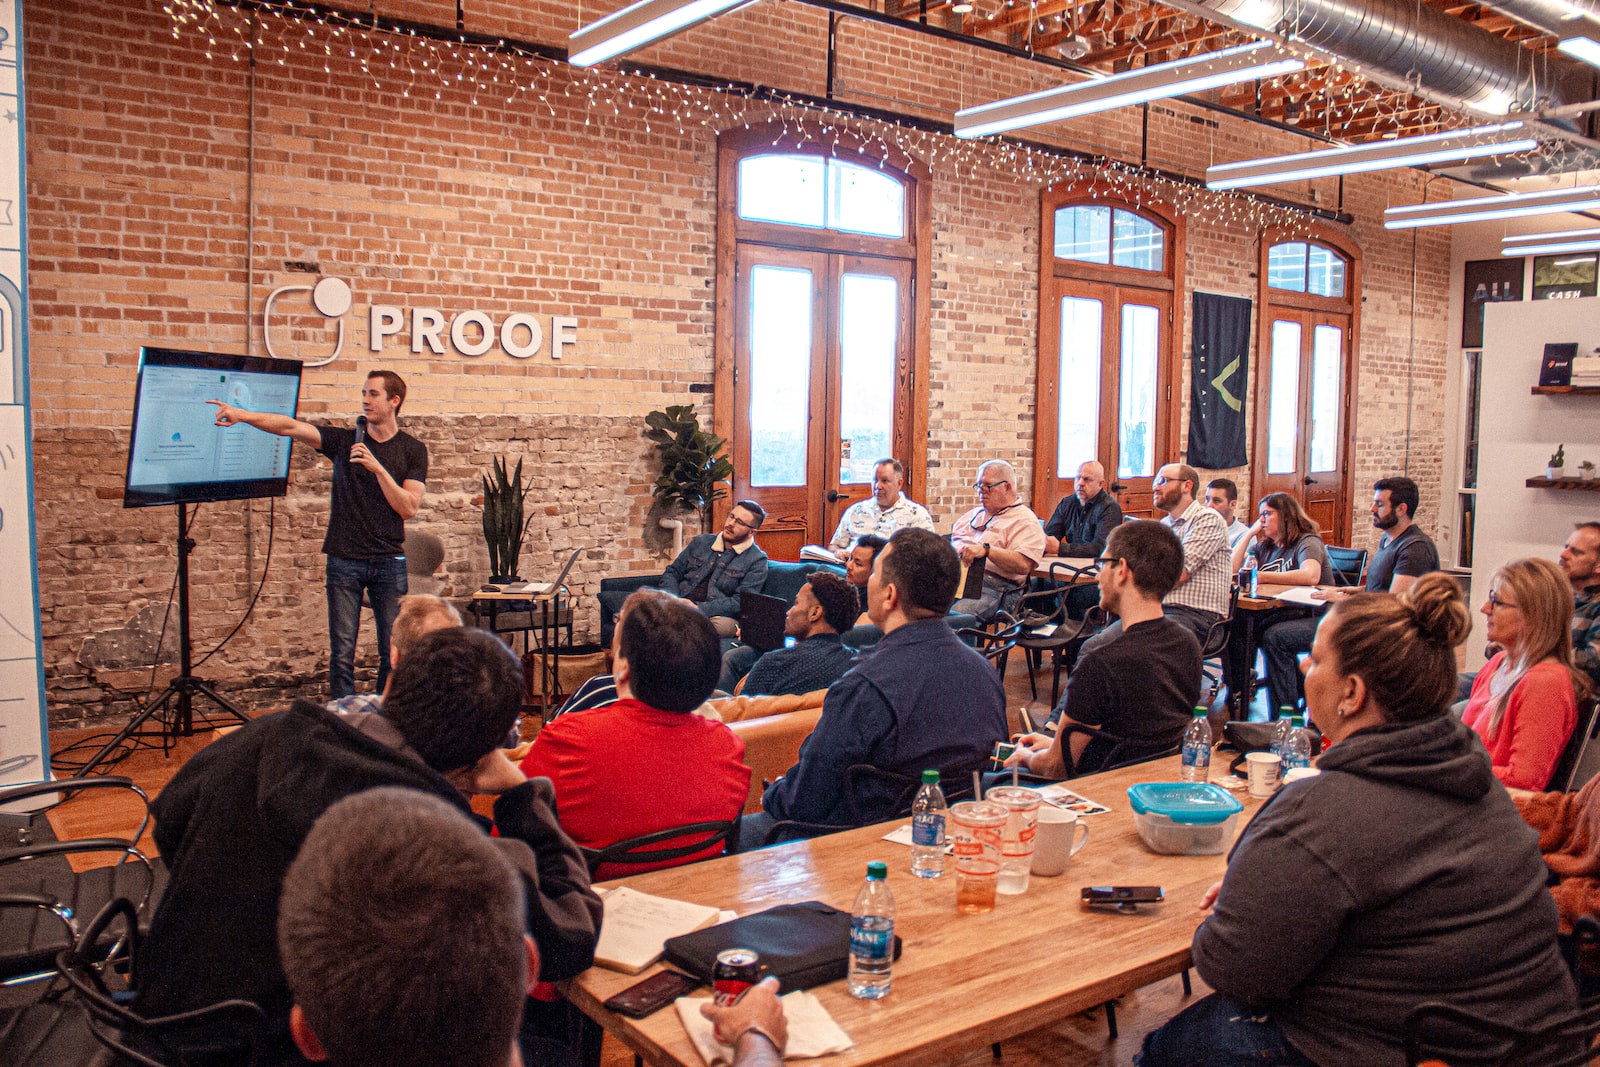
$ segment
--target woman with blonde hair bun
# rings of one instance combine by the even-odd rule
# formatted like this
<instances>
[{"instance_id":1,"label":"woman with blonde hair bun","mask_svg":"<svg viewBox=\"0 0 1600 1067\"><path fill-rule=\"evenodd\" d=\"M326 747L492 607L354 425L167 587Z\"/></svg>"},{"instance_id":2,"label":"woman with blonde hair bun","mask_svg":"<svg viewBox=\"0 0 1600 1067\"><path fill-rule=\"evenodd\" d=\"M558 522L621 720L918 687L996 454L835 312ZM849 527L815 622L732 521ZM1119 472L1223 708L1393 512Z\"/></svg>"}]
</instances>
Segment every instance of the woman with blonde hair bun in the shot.
<instances>
[{"instance_id":1,"label":"woman with blonde hair bun","mask_svg":"<svg viewBox=\"0 0 1600 1067\"><path fill-rule=\"evenodd\" d=\"M1556 564L1538 557L1508 562L1494 573L1482 612L1487 620L1487 639L1502 648L1477 675L1462 717L1489 749L1495 775L1508 787L1545 790L1577 721L1577 697L1587 691L1587 678L1575 668L1570 626L1574 602L1570 584Z\"/></svg>"},{"instance_id":2,"label":"woman with blonde hair bun","mask_svg":"<svg viewBox=\"0 0 1600 1067\"><path fill-rule=\"evenodd\" d=\"M1320 774L1284 785L1247 824L1230 854L1225 878L1200 903L1211 910L1195 933L1191 953L1200 976L1216 990L1147 1036L1135 1063L1147 1067L1298 1067L1406 1064L1402 1023L1421 1004L1435 1000L1513 1028L1537 1029L1576 1010L1576 993L1556 943L1557 917L1534 834L1494 777L1477 736L1448 710L1455 686L1455 649L1470 631L1470 616L1455 579L1437 571L1421 578L1403 594L1359 593L1334 605L1320 622L1304 671L1307 708L1330 745L1316 763ZM1480 1036L1457 1029L1425 1034L1426 1057L1461 1065L1499 1062ZM1518 1060L1519 1064L1565 1062L1582 1047L1574 1040Z\"/></svg>"}]
</instances>

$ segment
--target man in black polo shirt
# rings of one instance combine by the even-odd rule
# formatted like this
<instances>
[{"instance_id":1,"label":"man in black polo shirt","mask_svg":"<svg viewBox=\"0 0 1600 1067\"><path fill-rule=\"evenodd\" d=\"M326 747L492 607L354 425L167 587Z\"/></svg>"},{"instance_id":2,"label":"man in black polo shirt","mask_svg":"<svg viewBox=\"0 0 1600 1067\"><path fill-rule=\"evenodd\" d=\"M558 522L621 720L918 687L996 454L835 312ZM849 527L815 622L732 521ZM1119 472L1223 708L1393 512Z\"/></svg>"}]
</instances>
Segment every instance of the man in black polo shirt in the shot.
<instances>
[{"instance_id":1,"label":"man in black polo shirt","mask_svg":"<svg viewBox=\"0 0 1600 1067\"><path fill-rule=\"evenodd\" d=\"M1098 557L1104 549L1108 535L1123 521L1123 512L1115 497L1106 489L1104 468L1099 462L1092 460L1080 464L1074 483L1074 492L1061 500L1045 525L1047 554L1068 557ZM1068 616L1079 620L1097 601L1097 591L1091 586L1079 585L1065 592Z\"/></svg>"},{"instance_id":2,"label":"man in black polo shirt","mask_svg":"<svg viewBox=\"0 0 1600 1067\"><path fill-rule=\"evenodd\" d=\"M1119 753L1119 759L1156 754L1180 742L1199 697L1202 663L1199 643L1189 628L1164 617L1162 600L1178 582L1184 566L1184 548L1176 535L1160 522L1142 520L1123 524L1111 532L1097 579L1102 607L1122 618L1122 631L1115 639L1085 652L1070 677L1059 710L1060 728L1057 735L1025 734L1007 765L1018 764L1028 772L1055 779L1097 771L1114 742L1067 729L1072 723L1102 729L1131 744Z\"/></svg>"},{"instance_id":3,"label":"man in black polo shirt","mask_svg":"<svg viewBox=\"0 0 1600 1067\"><path fill-rule=\"evenodd\" d=\"M1440 568L1437 550L1430 537L1413 521L1419 502L1418 485L1410 478L1397 476L1381 479L1373 484L1372 525L1384 533L1367 567L1364 591L1401 593L1424 575ZM1270 692L1279 700L1303 691L1303 679L1299 669L1299 656L1310 650L1321 615L1275 623L1265 631L1262 642ZM1319 600L1338 601L1356 591L1326 588L1315 594Z\"/></svg>"},{"instance_id":4,"label":"man in black polo shirt","mask_svg":"<svg viewBox=\"0 0 1600 1067\"><path fill-rule=\"evenodd\" d=\"M305 422L284 415L249 411L214 399L216 425L227 427L241 424L309 445L333 461L330 519L324 542L330 640L330 691L334 701L354 693L354 661L363 592L373 608L379 651L378 692L382 692L388 679L390 631L402 596L408 592L403 523L417 513L425 490L428 462L426 446L398 428L397 416L407 394L404 380L393 371L380 370L369 373L362 392L363 413L353 429Z\"/></svg>"}]
</instances>

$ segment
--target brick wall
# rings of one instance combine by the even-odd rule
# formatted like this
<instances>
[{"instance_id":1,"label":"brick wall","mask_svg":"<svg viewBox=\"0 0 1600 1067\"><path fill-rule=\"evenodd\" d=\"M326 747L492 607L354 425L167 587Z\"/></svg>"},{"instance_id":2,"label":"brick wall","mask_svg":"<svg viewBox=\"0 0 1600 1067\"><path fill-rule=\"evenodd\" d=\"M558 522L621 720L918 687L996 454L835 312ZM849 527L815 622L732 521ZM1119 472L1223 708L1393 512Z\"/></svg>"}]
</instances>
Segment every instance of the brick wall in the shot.
<instances>
[{"instance_id":1,"label":"brick wall","mask_svg":"<svg viewBox=\"0 0 1600 1067\"><path fill-rule=\"evenodd\" d=\"M713 109L682 130L670 115L589 102L608 82L555 66L510 104L496 93L396 74L423 53L406 47L376 85L341 51L262 48L255 73L191 31L174 40L160 1L32 0L26 12L30 331L43 620L52 721L125 713L144 687L173 571L171 509L125 513L119 497L138 346L149 342L265 355L260 308L275 288L314 280L284 264L299 260L352 283L355 303L341 357L305 373L304 416L349 418L364 370L385 365L407 377L412 391L402 422L433 451L428 498L413 525L445 540L448 584L465 593L488 574L473 496L492 455L526 456L538 512L529 540L530 577L576 542L604 545L604 557L578 564L576 587L590 594L603 574L658 569L666 555L650 511L651 453L638 431L648 409L695 401L709 421L712 371L716 132L754 110L704 94ZM918 135L934 166L928 504L942 523L971 505L971 473L990 454L1014 457L1023 485L1031 479L1038 302L1039 184L986 164L980 149ZM1365 262L1355 474L1358 487L1406 463L1432 500L1440 475L1448 235L1396 236L1381 230L1381 207L1420 198L1421 178L1410 173L1350 179L1343 192ZM253 616L202 673L247 704L320 691L327 652L320 547L326 511L326 462L297 448L292 494L275 505L271 570ZM956 107L1044 86L1053 80L1030 65L847 19L841 26L835 90L840 100L943 119ZM825 90L826 14L794 3L761 4L639 54L639 60L821 95ZM1305 148L1305 140L1175 103L1111 115L1039 134L1037 139L1133 162L1194 174L1207 162ZM266 561L268 503L202 508L192 582L197 649L207 650L238 621ZM371 355L364 311L372 303L538 317L548 336L536 357L412 353L402 334ZM1189 217L1187 288L1255 297L1256 234L1216 212ZM468 3L467 28L560 45L580 20L575 5ZM291 292L271 338L278 354L316 361L331 351L333 328ZM453 26L454 2L381 0L380 13ZM559 363L549 358L549 316L577 316L579 337ZM1338 187L1327 181L1273 192L1332 207ZM594 628L592 599L577 628ZM369 631L360 662L373 667Z\"/></svg>"}]
</instances>

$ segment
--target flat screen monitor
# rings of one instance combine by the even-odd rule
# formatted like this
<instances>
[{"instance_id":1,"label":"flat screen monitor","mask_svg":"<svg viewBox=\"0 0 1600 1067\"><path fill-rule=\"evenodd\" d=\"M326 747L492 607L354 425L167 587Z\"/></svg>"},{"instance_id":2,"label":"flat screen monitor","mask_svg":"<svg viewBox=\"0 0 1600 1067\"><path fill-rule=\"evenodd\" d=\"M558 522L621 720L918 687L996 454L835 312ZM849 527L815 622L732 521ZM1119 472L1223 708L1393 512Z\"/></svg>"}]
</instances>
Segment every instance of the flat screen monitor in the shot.
<instances>
[{"instance_id":1,"label":"flat screen monitor","mask_svg":"<svg viewBox=\"0 0 1600 1067\"><path fill-rule=\"evenodd\" d=\"M281 496L287 492L292 440L248 426L216 427L214 406L205 401L218 400L254 411L296 415L302 367L300 361L177 350L145 346L141 350L124 497L125 508Z\"/></svg>"}]
</instances>

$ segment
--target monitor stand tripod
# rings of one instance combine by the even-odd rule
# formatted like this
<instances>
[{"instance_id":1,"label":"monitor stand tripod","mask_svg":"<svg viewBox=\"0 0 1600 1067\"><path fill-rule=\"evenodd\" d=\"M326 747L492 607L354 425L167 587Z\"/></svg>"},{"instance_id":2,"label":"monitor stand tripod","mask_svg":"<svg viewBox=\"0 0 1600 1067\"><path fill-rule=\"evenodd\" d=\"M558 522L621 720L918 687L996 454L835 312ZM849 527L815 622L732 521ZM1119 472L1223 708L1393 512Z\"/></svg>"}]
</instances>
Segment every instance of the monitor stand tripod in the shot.
<instances>
[{"instance_id":1,"label":"monitor stand tripod","mask_svg":"<svg viewBox=\"0 0 1600 1067\"><path fill-rule=\"evenodd\" d=\"M170 749L176 737L194 735L193 699L203 695L242 724L251 721L244 712L216 692L208 683L192 674L192 657L188 560L196 542L187 535L191 517L186 503L178 503L177 578L179 613L179 672L159 695L148 703L103 747L76 774L85 777L97 766L112 756L124 742L132 738L160 736L164 755ZM149 719L159 714L157 730L149 731L142 729ZM202 729L215 728L209 724Z\"/></svg>"}]
</instances>

